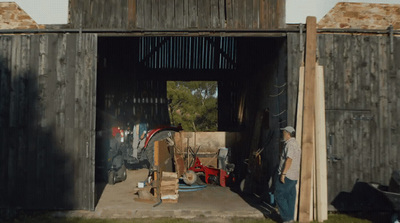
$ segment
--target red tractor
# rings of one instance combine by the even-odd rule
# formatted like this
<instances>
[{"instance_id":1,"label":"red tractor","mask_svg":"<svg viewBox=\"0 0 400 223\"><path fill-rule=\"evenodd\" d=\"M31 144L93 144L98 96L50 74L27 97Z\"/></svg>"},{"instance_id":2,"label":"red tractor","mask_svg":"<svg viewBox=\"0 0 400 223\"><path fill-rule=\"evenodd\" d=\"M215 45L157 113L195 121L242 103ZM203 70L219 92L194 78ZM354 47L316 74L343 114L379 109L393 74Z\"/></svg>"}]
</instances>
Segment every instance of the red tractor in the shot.
<instances>
[{"instance_id":1,"label":"red tractor","mask_svg":"<svg viewBox=\"0 0 400 223\"><path fill-rule=\"evenodd\" d=\"M171 140L167 140L172 143L174 134L182 130L181 126L176 127L168 126L159 126L158 128L151 130L147 133L144 146L142 150L141 151L142 157L144 152L145 156L151 167L154 165L154 145L155 141L159 141L165 139L169 139Z\"/></svg>"},{"instance_id":2,"label":"red tractor","mask_svg":"<svg viewBox=\"0 0 400 223\"><path fill-rule=\"evenodd\" d=\"M108 183L113 184L126 180L126 168L131 169L136 169L146 167L152 169L154 162L154 145L155 141L159 141L165 139L173 144L173 137L175 133L181 131L183 127L164 126L160 126L147 132L144 139L144 146L141 148L137 148L138 150L137 158L133 157L133 152L134 146L140 146L138 145L133 145L133 131L128 127L125 128L121 127L112 127L112 136L110 140L110 147L108 155Z\"/></svg>"}]
</instances>

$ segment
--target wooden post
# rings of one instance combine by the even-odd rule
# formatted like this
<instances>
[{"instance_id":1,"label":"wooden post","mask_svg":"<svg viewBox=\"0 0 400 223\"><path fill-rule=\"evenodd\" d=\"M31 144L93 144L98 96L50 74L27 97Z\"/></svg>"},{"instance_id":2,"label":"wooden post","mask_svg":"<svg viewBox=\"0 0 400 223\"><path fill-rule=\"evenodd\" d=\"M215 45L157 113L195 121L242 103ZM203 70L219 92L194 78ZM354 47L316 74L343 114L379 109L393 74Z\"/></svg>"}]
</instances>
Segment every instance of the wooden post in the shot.
<instances>
[{"instance_id":1,"label":"wooden post","mask_svg":"<svg viewBox=\"0 0 400 223\"><path fill-rule=\"evenodd\" d=\"M155 141L154 146L154 166L156 170L154 172L154 181L156 185L155 184L154 191L154 196L161 199L160 196L160 183L161 177L158 175L160 174L159 169L159 163L160 165L159 158L159 141Z\"/></svg>"},{"instance_id":2,"label":"wooden post","mask_svg":"<svg viewBox=\"0 0 400 223\"><path fill-rule=\"evenodd\" d=\"M184 162L183 155L182 134L184 133L180 132L176 132L174 136L175 141L174 152L175 169L178 175L178 177L182 176L185 172L186 171Z\"/></svg>"},{"instance_id":3,"label":"wooden post","mask_svg":"<svg viewBox=\"0 0 400 223\"><path fill-rule=\"evenodd\" d=\"M296 140L299 145L301 145L302 139L302 133L303 123L302 125L303 119L303 111L304 91L304 66L301 66L299 70L299 78L298 95L297 108L296 127L295 125L296 131ZM298 182L296 185L296 196L294 220L298 220L298 211L299 191L299 185L301 184L301 180L300 178Z\"/></svg>"},{"instance_id":4,"label":"wooden post","mask_svg":"<svg viewBox=\"0 0 400 223\"><path fill-rule=\"evenodd\" d=\"M316 178L317 186L316 184L317 200L317 218L318 222L322 222L328 219L328 211L327 178L327 162L326 139L326 133L325 110L325 100L324 81L323 66L316 66L316 95L315 112L316 136L315 134L316 142Z\"/></svg>"},{"instance_id":5,"label":"wooden post","mask_svg":"<svg viewBox=\"0 0 400 223\"><path fill-rule=\"evenodd\" d=\"M303 125L308 127L303 129L302 134L302 150L301 173L300 201L299 212L299 222L310 222L310 205L312 194L311 195L312 172L312 159L314 156L314 151L315 145L314 141L315 117L315 74L316 52L316 17L307 17L306 49L305 66L305 77L304 108Z\"/></svg>"}]
</instances>

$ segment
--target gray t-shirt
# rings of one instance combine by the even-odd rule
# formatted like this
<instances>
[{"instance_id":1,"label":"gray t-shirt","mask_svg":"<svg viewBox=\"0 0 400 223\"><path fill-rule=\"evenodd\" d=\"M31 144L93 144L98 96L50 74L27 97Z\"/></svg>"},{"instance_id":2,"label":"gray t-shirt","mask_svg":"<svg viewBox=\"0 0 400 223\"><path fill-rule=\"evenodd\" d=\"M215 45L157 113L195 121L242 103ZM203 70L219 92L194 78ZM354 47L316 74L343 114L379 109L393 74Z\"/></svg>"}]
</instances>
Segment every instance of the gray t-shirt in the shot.
<instances>
[{"instance_id":1,"label":"gray t-shirt","mask_svg":"<svg viewBox=\"0 0 400 223\"><path fill-rule=\"evenodd\" d=\"M295 139L296 138L291 138L285 142L285 147L281 155L279 168L277 173L281 174L284 168L287 157L292 159L292 163L287 173L286 172L286 177L290 179L291 180L298 180L299 178L300 171L301 151L300 147Z\"/></svg>"}]
</instances>

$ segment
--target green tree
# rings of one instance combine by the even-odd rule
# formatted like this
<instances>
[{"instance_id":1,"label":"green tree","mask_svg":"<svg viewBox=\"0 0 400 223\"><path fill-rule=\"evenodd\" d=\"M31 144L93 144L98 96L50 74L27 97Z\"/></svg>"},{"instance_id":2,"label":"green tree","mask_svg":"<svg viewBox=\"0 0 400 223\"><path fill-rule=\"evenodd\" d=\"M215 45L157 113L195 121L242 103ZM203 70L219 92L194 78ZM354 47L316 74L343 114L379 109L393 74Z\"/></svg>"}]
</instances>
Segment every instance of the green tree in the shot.
<instances>
[{"instance_id":1,"label":"green tree","mask_svg":"<svg viewBox=\"0 0 400 223\"><path fill-rule=\"evenodd\" d=\"M218 122L217 118L218 114L217 99L216 95L217 91L217 82L213 81L201 81L193 82L171 81L167 83L167 96L170 102L169 105L169 112L172 123L174 125L181 123L182 127L187 131L217 131L218 127Z\"/></svg>"}]
</instances>

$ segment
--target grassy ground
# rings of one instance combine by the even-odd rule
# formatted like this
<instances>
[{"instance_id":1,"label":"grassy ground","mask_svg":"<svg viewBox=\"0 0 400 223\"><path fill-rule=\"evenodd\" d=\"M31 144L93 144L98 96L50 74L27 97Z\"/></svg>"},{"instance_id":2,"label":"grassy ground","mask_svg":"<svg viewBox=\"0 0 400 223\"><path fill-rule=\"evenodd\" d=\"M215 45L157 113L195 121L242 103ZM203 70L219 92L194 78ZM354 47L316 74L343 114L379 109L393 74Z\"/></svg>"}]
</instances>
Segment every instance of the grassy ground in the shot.
<instances>
[{"instance_id":1,"label":"grassy ground","mask_svg":"<svg viewBox=\"0 0 400 223\"><path fill-rule=\"evenodd\" d=\"M207 218L188 220L183 219L161 218L135 219L96 219L74 218L57 218L53 217L48 214L25 215L21 214L15 218L3 221L2 222L0 218L0 222L11 223L27 222L32 223L100 223L166 223L179 223L210 222L221 223L219 222L248 223L271 223L276 222L270 219L255 219L247 218L223 219L207 219ZM356 223L379 222L388 222L387 214L381 214L377 213L371 214L363 214L359 213L352 216L344 214L330 214L328 220L324 222L331 223Z\"/></svg>"}]
</instances>

